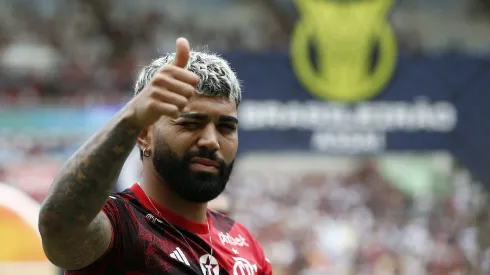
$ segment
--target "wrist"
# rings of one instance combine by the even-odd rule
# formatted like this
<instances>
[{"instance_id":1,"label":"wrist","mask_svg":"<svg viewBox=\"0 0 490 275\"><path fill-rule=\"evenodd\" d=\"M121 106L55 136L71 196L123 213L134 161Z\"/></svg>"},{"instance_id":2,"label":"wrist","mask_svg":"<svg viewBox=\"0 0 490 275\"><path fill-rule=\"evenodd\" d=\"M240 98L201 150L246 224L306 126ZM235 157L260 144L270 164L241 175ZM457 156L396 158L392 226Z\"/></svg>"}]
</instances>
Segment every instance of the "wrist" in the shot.
<instances>
[{"instance_id":1,"label":"wrist","mask_svg":"<svg viewBox=\"0 0 490 275\"><path fill-rule=\"evenodd\" d=\"M135 109L133 108L128 104L121 111L121 122L128 125L132 128L133 128L139 132L143 130L145 126L140 124L137 117L137 113Z\"/></svg>"}]
</instances>

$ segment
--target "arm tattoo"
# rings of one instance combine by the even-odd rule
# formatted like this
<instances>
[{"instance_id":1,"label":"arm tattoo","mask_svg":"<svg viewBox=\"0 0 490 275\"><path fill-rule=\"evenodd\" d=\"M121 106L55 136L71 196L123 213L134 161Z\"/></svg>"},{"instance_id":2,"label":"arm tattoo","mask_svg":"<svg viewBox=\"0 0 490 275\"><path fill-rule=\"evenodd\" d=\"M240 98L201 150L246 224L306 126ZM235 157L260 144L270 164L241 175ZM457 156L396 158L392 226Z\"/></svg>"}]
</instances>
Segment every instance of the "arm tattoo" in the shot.
<instances>
[{"instance_id":1,"label":"arm tattoo","mask_svg":"<svg viewBox=\"0 0 490 275\"><path fill-rule=\"evenodd\" d=\"M64 165L55 179L48 195L42 206L39 217L39 229L42 235L68 243L72 242L77 238L83 237L87 238L86 234L90 224L102 209L111 191L115 185L119 174L125 161L132 150L140 133L141 129L125 119L123 110L116 115L69 159ZM90 231L97 233L96 229Z\"/></svg>"},{"instance_id":2,"label":"arm tattoo","mask_svg":"<svg viewBox=\"0 0 490 275\"><path fill-rule=\"evenodd\" d=\"M81 269L89 265L101 257L106 252L110 245L112 235L111 226L109 221L101 211L98 215L92 222L87 229L82 233L69 236L58 237L55 242L43 239L43 245L46 255L54 264L59 266L68 270L76 270Z\"/></svg>"}]
</instances>

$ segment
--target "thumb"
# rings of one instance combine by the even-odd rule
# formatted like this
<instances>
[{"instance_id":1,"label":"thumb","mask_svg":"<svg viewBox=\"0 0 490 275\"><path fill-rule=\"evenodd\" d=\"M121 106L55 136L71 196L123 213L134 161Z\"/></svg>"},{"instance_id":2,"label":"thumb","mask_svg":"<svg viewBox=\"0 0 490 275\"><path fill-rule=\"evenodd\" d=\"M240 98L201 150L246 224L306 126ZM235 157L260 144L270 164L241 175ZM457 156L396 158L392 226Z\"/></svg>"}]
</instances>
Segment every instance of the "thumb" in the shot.
<instances>
[{"instance_id":1,"label":"thumb","mask_svg":"<svg viewBox=\"0 0 490 275\"><path fill-rule=\"evenodd\" d=\"M190 46L188 40L184 38L178 38L176 42L176 56L174 60L173 65L174 65L181 68L185 68L188 62L190 55Z\"/></svg>"}]
</instances>

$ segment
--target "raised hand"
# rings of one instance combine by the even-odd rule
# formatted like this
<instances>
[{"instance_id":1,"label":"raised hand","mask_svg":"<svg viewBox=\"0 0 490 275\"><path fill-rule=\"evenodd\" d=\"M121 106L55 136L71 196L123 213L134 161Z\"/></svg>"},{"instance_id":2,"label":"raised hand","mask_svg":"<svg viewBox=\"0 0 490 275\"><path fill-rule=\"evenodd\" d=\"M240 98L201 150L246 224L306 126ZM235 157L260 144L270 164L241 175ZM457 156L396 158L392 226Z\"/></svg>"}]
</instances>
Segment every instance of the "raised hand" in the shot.
<instances>
[{"instance_id":1,"label":"raised hand","mask_svg":"<svg viewBox=\"0 0 490 275\"><path fill-rule=\"evenodd\" d=\"M189 42L184 38L179 38L176 42L176 57L171 65L165 65L156 72L151 81L135 98L128 103L128 109L131 113L134 122L141 127L145 127L154 123L162 116L168 116L174 118L179 117L182 109L187 105L189 99L194 93L199 81L199 77L195 74L185 69L190 57L190 49Z\"/></svg>"}]
</instances>

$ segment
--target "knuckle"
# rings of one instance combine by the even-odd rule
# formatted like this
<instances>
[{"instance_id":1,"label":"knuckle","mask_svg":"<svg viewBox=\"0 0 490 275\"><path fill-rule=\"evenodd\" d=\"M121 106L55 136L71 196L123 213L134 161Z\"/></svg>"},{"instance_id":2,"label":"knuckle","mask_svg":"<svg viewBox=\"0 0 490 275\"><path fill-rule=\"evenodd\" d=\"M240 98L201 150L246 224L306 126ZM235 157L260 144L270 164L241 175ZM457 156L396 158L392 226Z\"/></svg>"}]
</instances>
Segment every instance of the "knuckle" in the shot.
<instances>
[{"instance_id":1,"label":"knuckle","mask_svg":"<svg viewBox=\"0 0 490 275\"><path fill-rule=\"evenodd\" d=\"M187 104L188 101L185 99L178 99L176 103L176 107L177 106L179 110L184 108Z\"/></svg>"},{"instance_id":2,"label":"knuckle","mask_svg":"<svg viewBox=\"0 0 490 275\"><path fill-rule=\"evenodd\" d=\"M149 87L150 85L150 92L153 88L154 87L158 87L160 84L160 78L159 76L155 76L151 81Z\"/></svg>"},{"instance_id":3,"label":"knuckle","mask_svg":"<svg viewBox=\"0 0 490 275\"><path fill-rule=\"evenodd\" d=\"M197 74L190 72L189 76L188 74L189 84L196 86L199 84L200 80L199 76Z\"/></svg>"},{"instance_id":4,"label":"knuckle","mask_svg":"<svg viewBox=\"0 0 490 275\"><path fill-rule=\"evenodd\" d=\"M178 117L180 114L180 110L177 106L173 105L172 106L169 111L169 114L174 117Z\"/></svg>"},{"instance_id":5,"label":"knuckle","mask_svg":"<svg viewBox=\"0 0 490 275\"><path fill-rule=\"evenodd\" d=\"M147 109L151 110L155 110L158 106L158 103L155 101L151 100L149 101L148 101L147 105Z\"/></svg>"},{"instance_id":6,"label":"knuckle","mask_svg":"<svg viewBox=\"0 0 490 275\"><path fill-rule=\"evenodd\" d=\"M165 73L171 73L173 70L173 66L171 65L165 65L161 67L160 72Z\"/></svg>"},{"instance_id":7,"label":"knuckle","mask_svg":"<svg viewBox=\"0 0 490 275\"><path fill-rule=\"evenodd\" d=\"M161 86L162 82L166 82L165 81L164 75L160 74L156 74L153 78L151 82L151 84L154 88L155 87Z\"/></svg>"},{"instance_id":8,"label":"knuckle","mask_svg":"<svg viewBox=\"0 0 490 275\"><path fill-rule=\"evenodd\" d=\"M190 87L187 87L184 91L186 97L189 98L193 96L196 91L196 88L192 86L188 86Z\"/></svg>"},{"instance_id":9,"label":"knuckle","mask_svg":"<svg viewBox=\"0 0 490 275\"><path fill-rule=\"evenodd\" d=\"M195 88L193 86L186 83L179 88L179 94L185 98L186 99L190 98L195 90Z\"/></svg>"},{"instance_id":10,"label":"knuckle","mask_svg":"<svg viewBox=\"0 0 490 275\"><path fill-rule=\"evenodd\" d=\"M194 72L192 76L194 83L198 84L200 81L200 77L196 74Z\"/></svg>"},{"instance_id":11,"label":"knuckle","mask_svg":"<svg viewBox=\"0 0 490 275\"><path fill-rule=\"evenodd\" d=\"M149 93L149 97L154 100L161 100L165 95L166 89L158 88L153 88L155 89L151 89Z\"/></svg>"},{"instance_id":12,"label":"knuckle","mask_svg":"<svg viewBox=\"0 0 490 275\"><path fill-rule=\"evenodd\" d=\"M189 73L189 79L191 83L192 81L192 84L196 84L197 85L201 79L196 73L190 72Z\"/></svg>"},{"instance_id":13,"label":"knuckle","mask_svg":"<svg viewBox=\"0 0 490 275\"><path fill-rule=\"evenodd\" d=\"M176 117L178 117L180 114L180 110L176 105L172 104L167 104L169 105L165 106L165 112L167 116Z\"/></svg>"},{"instance_id":14,"label":"knuckle","mask_svg":"<svg viewBox=\"0 0 490 275\"><path fill-rule=\"evenodd\" d=\"M158 91L155 89L150 89L148 93L149 95L149 97L153 98L157 98L158 94Z\"/></svg>"},{"instance_id":15,"label":"knuckle","mask_svg":"<svg viewBox=\"0 0 490 275\"><path fill-rule=\"evenodd\" d=\"M177 105L171 105L170 110L172 112L174 112L178 113L179 111L179 109Z\"/></svg>"}]
</instances>

